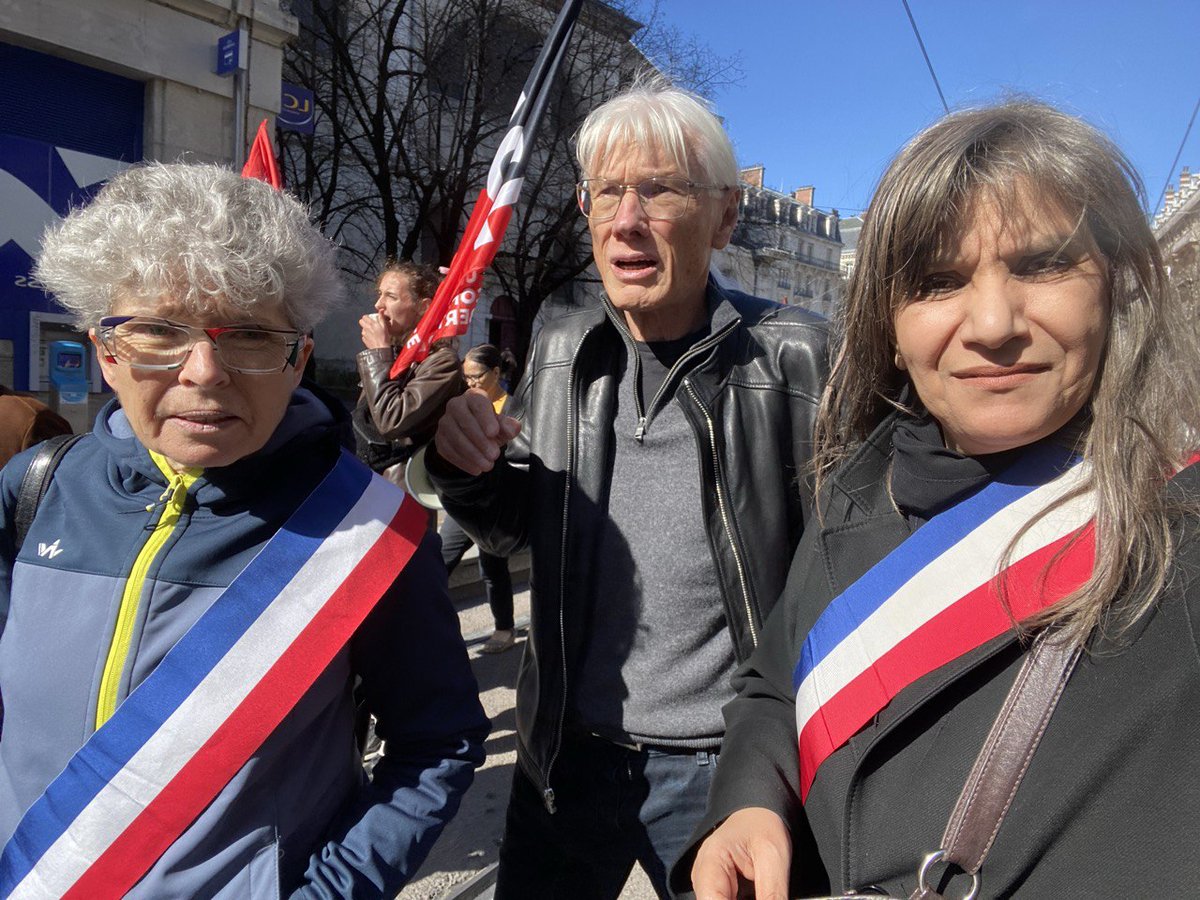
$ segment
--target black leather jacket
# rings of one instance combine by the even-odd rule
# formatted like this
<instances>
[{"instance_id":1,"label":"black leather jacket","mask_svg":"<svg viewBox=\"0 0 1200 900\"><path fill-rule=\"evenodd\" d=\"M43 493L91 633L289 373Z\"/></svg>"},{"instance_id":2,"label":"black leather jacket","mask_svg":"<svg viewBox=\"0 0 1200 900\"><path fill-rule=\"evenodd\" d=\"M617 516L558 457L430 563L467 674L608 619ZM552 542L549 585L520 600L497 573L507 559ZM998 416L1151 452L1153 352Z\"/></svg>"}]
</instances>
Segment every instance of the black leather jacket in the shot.
<instances>
[{"instance_id":1,"label":"black leather jacket","mask_svg":"<svg viewBox=\"0 0 1200 900\"><path fill-rule=\"evenodd\" d=\"M606 515L616 389L622 375L621 342L630 340L621 317L606 302L551 320L537 337L525 375L507 410L522 421L522 431L493 470L475 479L458 471L430 451L426 463L447 511L483 547L505 557L527 546L531 549L531 630L517 681L518 760L554 811L551 775L560 744L570 682L582 641L581 629L599 561L593 557L599 520ZM678 365L690 367L675 394L697 438L704 490L703 511L731 634L739 662L757 645L759 628L783 587L792 555L804 526L807 502L802 476L809 458L812 427L827 368L827 328L824 320L806 311L719 288L710 282L711 335L695 345Z\"/></svg>"}]
</instances>

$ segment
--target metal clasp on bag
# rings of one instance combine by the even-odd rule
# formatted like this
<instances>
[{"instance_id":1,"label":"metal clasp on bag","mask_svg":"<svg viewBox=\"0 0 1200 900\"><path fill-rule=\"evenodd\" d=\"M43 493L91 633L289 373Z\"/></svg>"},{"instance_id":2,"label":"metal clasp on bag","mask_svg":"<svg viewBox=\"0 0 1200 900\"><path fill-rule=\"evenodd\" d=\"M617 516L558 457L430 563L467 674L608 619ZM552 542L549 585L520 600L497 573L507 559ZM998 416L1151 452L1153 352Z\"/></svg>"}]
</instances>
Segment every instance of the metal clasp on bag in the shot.
<instances>
[{"instance_id":1,"label":"metal clasp on bag","mask_svg":"<svg viewBox=\"0 0 1200 900\"><path fill-rule=\"evenodd\" d=\"M933 894L937 893L928 885L927 876L931 868L944 859L946 852L944 848L926 854L918 871L918 894L922 894L927 891ZM971 875L972 881L970 889L960 900L974 900L978 896L980 885L980 880L977 873L967 873Z\"/></svg>"}]
</instances>

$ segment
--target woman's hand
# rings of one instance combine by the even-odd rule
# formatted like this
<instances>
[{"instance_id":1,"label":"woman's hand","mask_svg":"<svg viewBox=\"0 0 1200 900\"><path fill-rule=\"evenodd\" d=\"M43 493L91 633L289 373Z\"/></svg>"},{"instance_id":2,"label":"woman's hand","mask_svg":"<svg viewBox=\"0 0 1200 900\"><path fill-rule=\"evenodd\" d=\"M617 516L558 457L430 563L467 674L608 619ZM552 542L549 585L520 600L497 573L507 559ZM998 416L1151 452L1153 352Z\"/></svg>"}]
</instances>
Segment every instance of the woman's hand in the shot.
<instances>
[{"instance_id":1,"label":"woman's hand","mask_svg":"<svg viewBox=\"0 0 1200 900\"><path fill-rule=\"evenodd\" d=\"M739 810L731 815L702 842L691 871L692 884L697 900L737 900L742 897L752 897L756 900L788 900L789 876L792 849L789 831L782 818L772 810L753 807ZM738 892L741 882L753 882L753 892Z\"/></svg>"},{"instance_id":2,"label":"woman's hand","mask_svg":"<svg viewBox=\"0 0 1200 900\"><path fill-rule=\"evenodd\" d=\"M375 349L389 347L391 343L391 339L387 327L380 314L374 313L362 316L359 321L362 339L365 349Z\"/></svg>"}]
</instances>

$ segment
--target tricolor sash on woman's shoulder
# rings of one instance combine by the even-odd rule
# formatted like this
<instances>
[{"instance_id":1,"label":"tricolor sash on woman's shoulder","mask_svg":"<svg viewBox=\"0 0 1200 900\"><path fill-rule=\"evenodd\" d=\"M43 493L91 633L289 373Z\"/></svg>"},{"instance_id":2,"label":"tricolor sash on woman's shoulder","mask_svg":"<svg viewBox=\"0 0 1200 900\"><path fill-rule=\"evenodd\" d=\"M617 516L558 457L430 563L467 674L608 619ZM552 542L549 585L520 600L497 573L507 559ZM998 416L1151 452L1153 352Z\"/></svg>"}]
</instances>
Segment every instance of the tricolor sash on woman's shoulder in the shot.
<instances>
[{"instance_id":1,"label":"tricolor sash on woman's shoulder","mask_svg":"<svg viewBox=\"0 0 1200 900\"><path fill-rule=\"evenodd\" d=\"M1059 447L1042 446L1031 451L973 495L935 516L830 603L807 635L793 676L799 744L801 797L805 800L819 766L908 685L1014 627L1012 623L1060 600L1085 582L1094 566L1094 544L1090 523L1095 511L1091 492L1070 496L1086 479L1087 464L1074 464ZM1065 500L1023 532L1036 515L1061 499Z\"/></svg>"},{"instance_id":2,"label":"tricolor sash on woman's shoulder","mask_svg":"<svg viewBox=\"0 0 1200 900\"><path fill-rule=\"evenodd\" d=\"M346 454L278 532L79 751L24 816L0 856L0 897L120 897L141 878L249 759L343 647L413 555L427 524L424 509L401 491Z\"/></svg>"}]
</instances>

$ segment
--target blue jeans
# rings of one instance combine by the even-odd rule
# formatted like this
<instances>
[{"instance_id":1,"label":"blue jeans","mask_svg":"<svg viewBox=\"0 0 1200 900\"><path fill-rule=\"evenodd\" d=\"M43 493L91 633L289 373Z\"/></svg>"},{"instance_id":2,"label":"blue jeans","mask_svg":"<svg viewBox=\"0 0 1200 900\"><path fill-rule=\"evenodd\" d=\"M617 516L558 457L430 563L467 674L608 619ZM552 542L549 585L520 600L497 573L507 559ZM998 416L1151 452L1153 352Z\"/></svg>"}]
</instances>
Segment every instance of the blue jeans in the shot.
<instances>
[{"instance_id":1,"label":"blue jeans","mask_svg":"<svg viewBox=\"0 0 1200 900\"><path fill-rule=\"evenodd\" d=\"M616 900L636 861L642 865L660 898L668 898L667 877L670 868L683 851L704 810L717 761L716 752L657 748L631 749L590 735L566 734L551 777L557 811L550 815L536 786L516 766L499 863L495 900Z\"/></svg>"}]
</instances>

